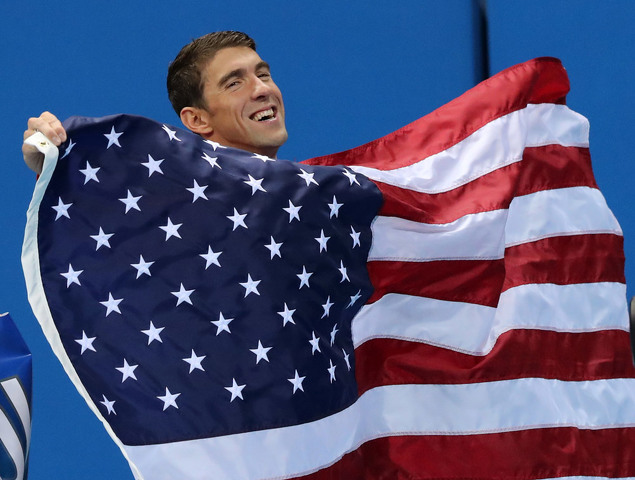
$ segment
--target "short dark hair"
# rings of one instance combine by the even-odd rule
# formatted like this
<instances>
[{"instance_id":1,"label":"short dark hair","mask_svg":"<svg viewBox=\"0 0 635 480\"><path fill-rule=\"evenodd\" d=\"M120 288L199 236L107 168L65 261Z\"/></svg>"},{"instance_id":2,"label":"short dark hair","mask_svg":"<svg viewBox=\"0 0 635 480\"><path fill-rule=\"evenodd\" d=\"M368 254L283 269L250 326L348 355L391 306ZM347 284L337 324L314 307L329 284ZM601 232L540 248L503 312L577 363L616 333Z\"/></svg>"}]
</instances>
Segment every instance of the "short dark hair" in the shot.
<instances>
[{"instance_id":1,"label":"short dark hair","mask_svg":"<svg viewBox=\"0 0 635 480\"><path fill-rule=\"evenodd\" d=\"M203 97L204 78L201 71L220 49L232 47L247 47L256 50L256 42L245 33L235 31L213 32L193 40L182 48L174 60L169 64L167 80L167 87L169 99L178 116L184 107L190 106L205 108Z\"/></svg>"}]
</instances>

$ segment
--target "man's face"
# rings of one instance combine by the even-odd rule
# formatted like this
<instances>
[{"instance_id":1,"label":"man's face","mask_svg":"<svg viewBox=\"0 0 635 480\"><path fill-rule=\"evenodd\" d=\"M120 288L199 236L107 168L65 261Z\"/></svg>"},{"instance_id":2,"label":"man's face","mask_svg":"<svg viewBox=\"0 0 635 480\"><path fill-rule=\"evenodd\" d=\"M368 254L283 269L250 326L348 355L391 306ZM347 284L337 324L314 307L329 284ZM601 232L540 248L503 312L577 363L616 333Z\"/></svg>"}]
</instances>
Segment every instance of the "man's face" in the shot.
<instances>
[{"instance_id":1,"label":"man's face","mask_svg":"<svg viewBox=\"0 0 635 480\"><path fill-rule=\"evenodd\" d=\"M286 141L288 136L285 125L284 107L281 92L272 79L268 64L262 60L255 51L247 47L232 47L219 50L203 70L204 89L203 98L213 131L208 138L225 145L272 157L276 155L278 148Z\"/></svg>"}]
</instances>

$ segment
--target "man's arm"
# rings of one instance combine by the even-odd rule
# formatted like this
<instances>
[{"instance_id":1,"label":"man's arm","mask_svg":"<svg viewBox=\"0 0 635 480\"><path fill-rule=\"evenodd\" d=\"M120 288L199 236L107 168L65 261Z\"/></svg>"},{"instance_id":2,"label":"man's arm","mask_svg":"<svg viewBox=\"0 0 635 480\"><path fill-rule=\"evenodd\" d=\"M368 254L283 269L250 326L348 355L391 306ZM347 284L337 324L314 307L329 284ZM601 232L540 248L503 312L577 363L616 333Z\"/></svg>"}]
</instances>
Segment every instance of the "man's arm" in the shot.
<instances>
[{"instance_id":1,"label":"man's arm","mask_svg":"<svg viewBox=\"0 0 635 480\"><path fill-rule=\"evenodd\" d=\"M49 112L44 112L38 117L33 117L28 119L28 127L24 134L24 141L38 131L45 135L53 143L58 146L67 139L66 132L61 123L56 116ZM28 167L40 175L42 170L44 155L37 150L34 146L23 144L22 149L24 160Z\"/></svg>"}]
</instances>

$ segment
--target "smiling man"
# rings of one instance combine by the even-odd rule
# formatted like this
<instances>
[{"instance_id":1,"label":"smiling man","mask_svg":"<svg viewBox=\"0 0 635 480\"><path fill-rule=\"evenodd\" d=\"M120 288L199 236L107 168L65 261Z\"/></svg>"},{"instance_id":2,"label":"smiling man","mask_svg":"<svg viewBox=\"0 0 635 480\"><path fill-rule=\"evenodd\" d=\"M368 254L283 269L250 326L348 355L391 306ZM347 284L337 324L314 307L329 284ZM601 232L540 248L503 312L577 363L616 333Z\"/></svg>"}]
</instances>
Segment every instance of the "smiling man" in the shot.
<instances>
[{"instance_id":1,"label":"smiling man","mask_svg":"<svg viewBox=\"0 0 635 480\"><path fill-rule=\"evenodd\" d=\"M168 95L174 109L186 127L206 139L215 141L221 144L274 158L279 148L287 139L284 106L281 93L271 76L269 65L257 54L255 41L242 32L222 31L208 34L195 40L183 47L169 67L167 81ZM39 117L29 118L24 140L38 130L58 146L66 139L66 133L60 121L51 112L44 112ZM24 144L22 148L25 162L35 173L41 173L43 155L32 146Z\"/></svg>"},{"instance_id":2,"label":"smiling man","mask_svg":"<svg viewBox=\"0 0 635 480\"><path fill-rule=\"evenodd\" d=\"M167 81L169 97L175 110L187 128L207 139L213 140L225 145L273 157L288 137L285 125L284 107L280 90L272 79L269 66L256 52L255 42L243 32L215 32L197 39L184 47L170 66Z\"/></svg>"}]
</instances>

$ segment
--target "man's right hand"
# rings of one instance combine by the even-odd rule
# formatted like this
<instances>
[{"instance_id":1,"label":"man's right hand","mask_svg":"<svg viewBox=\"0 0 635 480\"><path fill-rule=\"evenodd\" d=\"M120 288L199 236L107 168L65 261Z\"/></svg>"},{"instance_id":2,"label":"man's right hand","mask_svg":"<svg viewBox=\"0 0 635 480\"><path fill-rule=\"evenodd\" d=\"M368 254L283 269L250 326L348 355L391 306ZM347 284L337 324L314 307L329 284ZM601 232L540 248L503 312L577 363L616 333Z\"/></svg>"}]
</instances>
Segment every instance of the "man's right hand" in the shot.
<instances>
[{"instance_id":1,"label":"man's right hand","mask_svg":"<svg viewBox=\"0 0 635 480\"><path fill-rule=\"evenodd\" d=\"M28 127L24 134L24 140L39 131L43 134L54 144L58 146L66 140L66 132L58 118L49 112L44 112L38 117L33 117L28 120ZM33 146L22 143L22 149L24 160L28 167L40 175L42 170L44 155Z\"/></svg>"}]
</instances>

